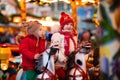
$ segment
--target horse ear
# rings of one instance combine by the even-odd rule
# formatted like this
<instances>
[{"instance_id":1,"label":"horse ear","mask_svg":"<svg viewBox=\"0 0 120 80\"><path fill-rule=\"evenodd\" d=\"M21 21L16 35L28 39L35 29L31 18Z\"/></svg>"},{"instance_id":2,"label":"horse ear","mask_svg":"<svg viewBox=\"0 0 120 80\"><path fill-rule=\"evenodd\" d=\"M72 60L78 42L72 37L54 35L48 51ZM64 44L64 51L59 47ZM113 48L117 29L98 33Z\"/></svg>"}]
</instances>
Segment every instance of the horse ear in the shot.
<instances>
[{"instance_id":1,"label":"horse ear","mask_svg":"<svg viewBox=\"0 0 120 80\"><path fill-rule=\"evenodd\" d=\"M78 63L81 67L82 65L82 61L78 59L77 60L77 65Z\"/></svg>"}]
</instances>

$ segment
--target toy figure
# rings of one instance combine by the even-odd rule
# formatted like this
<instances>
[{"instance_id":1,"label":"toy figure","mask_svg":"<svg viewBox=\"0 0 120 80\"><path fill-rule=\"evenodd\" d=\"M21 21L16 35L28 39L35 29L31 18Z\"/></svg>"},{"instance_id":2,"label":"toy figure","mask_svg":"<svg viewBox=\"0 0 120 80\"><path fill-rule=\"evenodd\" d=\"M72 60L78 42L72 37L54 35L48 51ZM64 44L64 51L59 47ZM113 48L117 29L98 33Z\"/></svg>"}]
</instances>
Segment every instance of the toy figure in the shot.
<instances>
[{"instance_id":1,"label":"toy figure","mask_svg":"<svg viewBox=\"0 0 120 80\"><path fill-rule=\"evenodd\" d=\"M59 80L65 80L66 74L65 76L66 71L65 73L66 69L66 64L65 64L67 60L67 58L67 57L71 52L76 50L77 44L77 34L74 28L75 28L75 24L73 20L70 16L71 15L69 15L64 12L61 13L60 24L60 32L59 33L55 33L53 34L52 38L53 36L56 37L54 36L55 34L57 38L59 35L59 38L60 36L62 41L61 42L61 46L62 50L61 54L64 54L64 58L65 57L66 57L66 59L62 60L60 60L64 62L60 62L57 64L56 62L56 72L58 76ZM56 39L56 38L53 38L55 39ZM52 40L51 41L52 43Z\"/></svg>"},{"instance_id":2,"label":"toy figure","mask_svg":"<svg viewBox=\"0 0 120 80\"><path fill-rule=\"evenodd\" d=\"M22 67L24 71L24 76L22 77L26 79L24 80L36 80L36 75L37 75L35 71L35 59L39 59L42 52L45 51L45 44L46 42L44 38L43 39L44 35L42 24L37 21L30 21L28 22L23 23L23 26L26 27L27 31L28 34L20 41L19 48L20 52L22 55Z\"/></svg>"}]
</instances>

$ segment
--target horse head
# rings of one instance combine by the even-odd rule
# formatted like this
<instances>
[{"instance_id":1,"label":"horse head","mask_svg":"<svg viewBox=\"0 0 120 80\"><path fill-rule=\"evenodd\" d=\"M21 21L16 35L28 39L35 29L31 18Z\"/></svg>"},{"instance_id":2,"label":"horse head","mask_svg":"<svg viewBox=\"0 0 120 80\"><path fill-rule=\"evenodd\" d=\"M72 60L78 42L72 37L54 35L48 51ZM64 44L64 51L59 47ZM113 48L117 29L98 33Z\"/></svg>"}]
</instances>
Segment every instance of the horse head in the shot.
<instances>
[{"instance_id":1,"label":"horse head","mask_svg":"<svg viewBox=\"0 0 120 80\"><path fill-rule=\"evenodd\" d=\"M83 54L79 52L73 51L75 52L73 52L68 56L67 65L67 79L70 80L88 80L84 77L88 77L86 75L86 63L84 54Z\"/></svg>"}]
</instances>

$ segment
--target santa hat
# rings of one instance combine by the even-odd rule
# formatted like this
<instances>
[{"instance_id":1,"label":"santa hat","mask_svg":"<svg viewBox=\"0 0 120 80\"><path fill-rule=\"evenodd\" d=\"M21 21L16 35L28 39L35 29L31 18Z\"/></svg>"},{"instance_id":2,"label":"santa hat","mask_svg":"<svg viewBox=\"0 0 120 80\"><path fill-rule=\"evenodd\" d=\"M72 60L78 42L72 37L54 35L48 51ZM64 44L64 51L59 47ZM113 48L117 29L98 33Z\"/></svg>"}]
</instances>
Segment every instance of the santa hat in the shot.
<instances>
[{"instance_id":1,"label":"santa hat","mask_svg":"<svg viewBox=\"0 0 120 80\"><path fill-rule=\"evenodd\" d=\"M71 16L65 13L66 12L61 12L60 25L62 30L63 29L64 25L69 23L73 23L74 26L74 22L72 18L73 17L69 17Z\"/></svg>"}]
</instances>

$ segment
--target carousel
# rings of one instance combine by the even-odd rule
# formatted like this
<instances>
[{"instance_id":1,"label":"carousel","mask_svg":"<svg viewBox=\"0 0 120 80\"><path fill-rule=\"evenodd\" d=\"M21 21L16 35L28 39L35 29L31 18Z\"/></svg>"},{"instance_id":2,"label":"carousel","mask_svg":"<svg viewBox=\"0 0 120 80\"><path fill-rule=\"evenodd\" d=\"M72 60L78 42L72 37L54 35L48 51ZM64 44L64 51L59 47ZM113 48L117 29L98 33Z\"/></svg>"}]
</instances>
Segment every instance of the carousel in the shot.
<instances>
[{"instance_id":1,"label":"carousel","mask_svg":"<svg viewBox=\"0 0 120 80\"><path fill-rule=\"evenodd\" d=\"M94 33L92 37L91 34L89 31L85 31L80 37L78 34L79 39L76 39L77 45L76 43L77 48L74 48L76 49L72 51L71 47L67 49L71 49L70 55L67 56L67 57L62 53L64 52L63 45L64 39L63 35L60 34L59 31L61 29L58 21L49 21L52 19L49 17L47 17L48 21L40 20L39 20L35 18L28 17L26 18L25 4L25 0L21 0L20 2L21 8L21 16L23 21L34 21L36 20L43 24L44 28L44 29L46 33L45 37L48 43L47 46L46 50L43 52L42 51L42 55L40 59L35 61L36 67L35 65L35 69L37 74L37 80L60 80L58 72L59 72L59 70L58 68L60 67L66 70L64 80L93 80L91 79L99 80L100 75L99 56L99 50L98 45L96 40L96 36ZM21 63L22 63L22 55L20 55L16 57L11 57L11 51L19 51L19 46L20 40L24 38L26 34L24 31L24 27L22 32L16 36L17 44L17 46L5 45L1 45L0 50L0 62L1 70L0 70L2 74L0 74L0 80L19 80L24 79L23 75L24 71L23 71ZM77 24L77 14L76 16L77 11L77 7L85 5L97 4L98 0L90 0L93 2L89 2L87 3L81 0L82 1L74 0L70 0L71 5L72 9L72 15L73 19L76 23L74 24ZM94 23L97 27L99 26L98 22L95 20L86 20L86 21ZM77 26L75 26L75 29L77 29ZM61 13L61 15L64 14L66 13ZM73 43L71 44L74 44L74 40ZM45 0L40 0L43 1ZM97 44L97 48L96 46Z\"/></svg>"}]
</instances>

